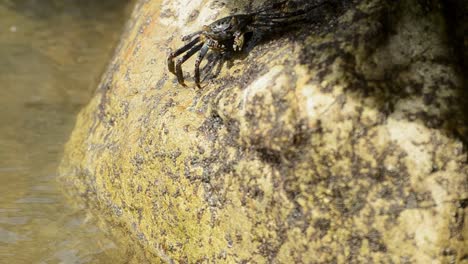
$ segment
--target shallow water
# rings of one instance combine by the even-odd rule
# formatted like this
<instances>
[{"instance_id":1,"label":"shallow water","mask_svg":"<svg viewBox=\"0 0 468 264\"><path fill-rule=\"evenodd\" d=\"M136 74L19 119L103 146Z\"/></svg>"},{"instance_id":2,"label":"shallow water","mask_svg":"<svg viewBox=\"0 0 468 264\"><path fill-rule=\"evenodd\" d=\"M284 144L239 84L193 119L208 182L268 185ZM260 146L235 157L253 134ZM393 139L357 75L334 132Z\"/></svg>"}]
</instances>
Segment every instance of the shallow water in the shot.
<instances>
[{"instance_id":1,"label":"shallow water","mask_svg":"<svg viewBox=\"0 0 468 264\"><path fill-rule=\"evenodd\" d=\"M0 191L0 263L109 263L119 259L120 249L93 224L93 220L83 212L68 207L56 181L56 171L64 145L73 127L76 115L90 98L111 55L131 6L131 1L123 0L0 0Z\"/></svg>"}]
</instances>

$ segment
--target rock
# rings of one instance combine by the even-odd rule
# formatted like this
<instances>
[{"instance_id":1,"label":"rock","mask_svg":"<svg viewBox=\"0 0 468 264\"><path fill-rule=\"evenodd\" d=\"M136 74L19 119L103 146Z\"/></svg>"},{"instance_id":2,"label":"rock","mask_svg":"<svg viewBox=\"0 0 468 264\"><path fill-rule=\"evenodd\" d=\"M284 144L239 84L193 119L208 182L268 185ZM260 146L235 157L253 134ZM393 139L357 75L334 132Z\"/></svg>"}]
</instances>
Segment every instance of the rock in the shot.
<instances>
[{"instance_id":1,"label":"rock","mask_svg":"<svg viewBox=\"0 0 468 264\"><path fill-rule=\"evenodd\" d=\"M71 197L134 240L144 251L149 262L159 257L166 262L287 263L453 263L468 261L466 208L468 203L467 125L465 80L458 47L466 47L466 42L448 26L452 21L450 4L436 1L346 1L314 11L315 22L266 37L249 52L224 65L218 77L203 82L203 89L197 89L189 77L188 88L178 85L174 76L168 72L165 60L168 48L181 47L180 37L229 14L248 12L273 1L214 1L200 0L142 1L137 6L114 57L93 99L79 115L75 129L67 145L60 171L60 179ZM194 58L184 64L185 75L193 76Z\"/></svg>"}]
</instances>

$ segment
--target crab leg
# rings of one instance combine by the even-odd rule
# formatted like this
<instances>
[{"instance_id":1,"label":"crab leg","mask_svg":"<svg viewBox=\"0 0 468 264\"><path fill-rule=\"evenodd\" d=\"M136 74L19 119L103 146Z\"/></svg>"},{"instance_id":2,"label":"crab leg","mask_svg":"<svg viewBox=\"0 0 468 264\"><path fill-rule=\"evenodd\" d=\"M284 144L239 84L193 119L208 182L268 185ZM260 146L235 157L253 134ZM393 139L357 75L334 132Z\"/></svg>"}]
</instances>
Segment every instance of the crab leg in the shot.
<instances>
[{"instance_id":1,"label":"crab leg","mask_svg":"<svg viewBox=\"0 0 468 264\"><path fill-rule=\"evenodd\" d=\"M168 68L171 73L176 74L175 71L174 58L185 52L191 48L197 43L200 41L200 37L197 37L189 43L180 48L175 51L170 53L167 59Z\"/></svg>"},{"instance_id":2,"label":"crab leg","mask_svg":"<svg viewBox=\"0 0 468 264\"><path fill-rule=\"evenodd\" d=\"M208 44L204 44L202 47L198 56L195 63L195 77L194 75L195 82L198 88L202 88L200 86L200 64L203 59L207 53L209 49L209 48Z\"/></svg>"},{"instance_id":3,"label":"crab leg","mask_svg":"<svg viewBox=\"0 0 468 264\"><path fill-rule=\"evenodd\" d=\"M181 40L184 41L190 40L191 39L195 36L201 34L202 31L197 31L195 32L194 32L185 36L183 36Z\"/></svg>"},{"instance_id":4,"label":"crab leg","mask_svg":"<svg viewBox=\"0 0 468 264\"><path fill-rule=\"evenodd\" d=\"M202 43L200 43L189 50L183 57L178 59L176 65L176 74L179 84L186 86L184 82L183 74L182 69L182 64L192 56L198 51L201 49L204 44Z\"/></svg>"}]
</instances>

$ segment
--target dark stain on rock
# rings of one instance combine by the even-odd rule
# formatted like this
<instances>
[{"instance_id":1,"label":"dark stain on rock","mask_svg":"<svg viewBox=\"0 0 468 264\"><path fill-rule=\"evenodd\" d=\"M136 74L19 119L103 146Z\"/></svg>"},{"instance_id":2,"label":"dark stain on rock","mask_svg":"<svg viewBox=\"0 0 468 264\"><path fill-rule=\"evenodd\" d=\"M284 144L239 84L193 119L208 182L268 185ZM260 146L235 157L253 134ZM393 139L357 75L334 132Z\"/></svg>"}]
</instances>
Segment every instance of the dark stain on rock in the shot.
<instances>
[{"instance_id":1,"label":"dark stain on rock","mask_svg":"<svg viewBox=\"0 0 468 264\"><path fill-rule=\"evenodd\" d=\"M165 74L164 75L161 79L158 79L160 80L156 83L155 88L157 89L161 89L164 85L168 79L168 77L167 73Z\"/></svg>"},{"instance_id":2,"label":"dark stain on rock","mask_svg":"<svg viewBox=\"0 0 468 264\"><path fill-rule=\"evenodd\" d=\"M318 232L317 234L320 239L327 235L329 228L330 230L331 223L329 219L323 218L318 218L314 223L314 227L317 231Z\"/></svg>"},{"instance_id":3,"label":"dark stain on rock","mask_svg":"<svg viewBox=\"0 0 468 264\"><path fill-rule=\"evenodd\" d=\"M218 137L218 133L219 131L224 125L223 119L215 112L213 112L203 123L198 129L198 131L202 133L209 141L215 141Z\"/></svg>"},{"instance_id":4,"label":"dark stain on rock","mask_svg":"<svg viewBox=\"0 0 468 264\"><path fill-rule=\"evenodd\" d=\"M98 108L99 109L98 116L101 121L102 122L103 122L107 119L105 119L106 115L106 108L108 101L108 92L111 88L110 84L106 83L105 84L100 87L102 87L101 92L101 99Z\"/></svg>"},{"instance_id":5,"label":"dark stain on rock","mask_svg":"<svg viewBox=\"0 0 468 264\"><path fill-rule=\"evenodd\" d=\"M228 133L224 139L225 143L230 146L236 147L240 144L238 144L240 136L240 132L239 123L237 120L230 118L224 121L225 125L226 123L226 128Z\"/></svg>"},{"instance_id":6,"label":"dark stain on rock","mask_svg":"<svg viewBox=\"0 0 468 264\"><path fill-rule=\"evenodd\" d=\"M371 251L378 252L386 252L387 250L385 244L382 239L381 235L379 231L375 229L371 229L371 231L367 234L366 238L367 238L369 242L369 246L371 250Z\"/></svg>"},{"instance_id":7,"label":"dark stain on rock","mask_svg":"<svg viewBox=\"0 0 468 264\"><path fill-rule=\"evenodd\" d=\"M359 235L356 233L352 233L349 237L347 241L348 247L350 250L349 260L350 260L354 258L354 256L358 256L360 253L359 254L360 249L362 246L362 242L363 238Z\"/></svg>"},{"instance_id":8,"label":"dark stain on rock","mask_svg":"<svg viewBox=\"0 0 468 264\"><path fill-rule=\"evenodd\" d=\"M260 149L255 149L258 154L259 158L266 163L270 164L274 166L278 166L281 165L281 153L282 152L267 148L258 148Z\"/></svg>"},{"instance_id":9,"label":"dark stain on rock","mask_svg":"<svg viewBox=\"0 0 468 264\"><path fill-rule=\"evenodd\" d=\"M463 198L465 199L462 199L458 201L459 205L459 209L460 208L464 209L468 207L468 198Z\"/></svg>"},{"instance_id":10,"label":"dark stain on rock","mask_svg":"<svg viewBox=\"0 0 468 264\"><path fill-rule=\"evenodd\" d=\"M163 18L169 18L175 16L175 14L173 10L169 8L163 8L160 13L160 17Z\"/></svg>"},{"instance_id":11,"label":"dark stain on rock","mask_svg":"<svg viewBox=\"0 0 468 264\"><path fill-rule=\"evenodd\" d=\"M303 210L299 204L295 203L294 208L292 209L287 217L287 224L291 227L299 227L303 232L307 228L308 224L304 224L304 215Z\"/></svg>"},{"instance_id":12,"label":"dark stain on rock","mask_svg":"<svg viewBox=\"0 0 468 264\"><path fill-rule=\"evenodd\" d=\"M463 234L463 229L465 224L466 218L465 213L466 215L464 208L458 208L454 214L449 229L450 233L450 237L455 239L460 240L466 239Z\"/></svg>"},{"instance_id":13,"label":"dark stain on rock","mask_svg":"<svg viewBox=\"0 0 468 264\"><path fill-rule=\"evenodd\" d=\"M187 22L189 23L194 21L199 15L199 11L197 10L195 10L189 15L188 20Z\"/></svg>"},{"instance_id":14,"label":"dark stain on rock","mask_svg":"<svg viewBox=\"0 0 468 264\"><path fill-rule=\"evenodd\" d=\"M264 195L264 191L258 186L249 186L247 192L248 196L252 199L259 200L257 201L262 202Z\"/></svg>"}]
</instances>

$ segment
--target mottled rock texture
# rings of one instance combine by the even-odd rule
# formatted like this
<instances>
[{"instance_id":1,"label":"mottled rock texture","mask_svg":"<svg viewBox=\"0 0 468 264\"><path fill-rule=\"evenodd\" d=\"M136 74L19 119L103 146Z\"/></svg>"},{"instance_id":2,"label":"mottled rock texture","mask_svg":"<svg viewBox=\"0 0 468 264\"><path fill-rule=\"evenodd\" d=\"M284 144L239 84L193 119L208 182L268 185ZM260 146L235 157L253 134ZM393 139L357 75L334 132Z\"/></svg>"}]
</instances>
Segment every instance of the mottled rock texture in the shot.
<instances>
[{"instance_id":1,"label":"mottled rock texture","mask_svg":"<svg viewBox=\"0 0 468 264\"><path fill-rule=\"evenodd\" d=\"M202 89L197 89L189 77L188 88L181 87L167 70L165 61L167 49L181 47L180 37L229 14L251 11L272 0L238 0L234 1L196 0L168 0L164 1L139 1L114 57L93 99L79 115L75 129L67 146L61 169L61 180L71 196L121 231L145 252L148 262L153 261L239 263L468 263L468 221L467 217L468 191L466 88L466 5L463 1L385 0L341 1L333 7L324 7L314 11L315 22L268 36L246 53L225 64L217 78L205 81ZM184 65L185 75L193 75L194 58Z\"/></svg>"}]
</instances>

